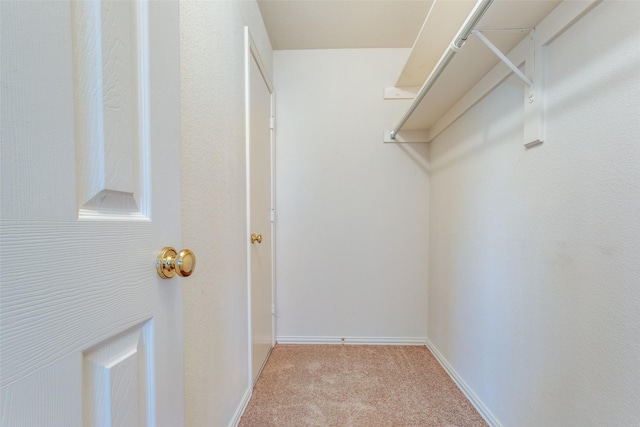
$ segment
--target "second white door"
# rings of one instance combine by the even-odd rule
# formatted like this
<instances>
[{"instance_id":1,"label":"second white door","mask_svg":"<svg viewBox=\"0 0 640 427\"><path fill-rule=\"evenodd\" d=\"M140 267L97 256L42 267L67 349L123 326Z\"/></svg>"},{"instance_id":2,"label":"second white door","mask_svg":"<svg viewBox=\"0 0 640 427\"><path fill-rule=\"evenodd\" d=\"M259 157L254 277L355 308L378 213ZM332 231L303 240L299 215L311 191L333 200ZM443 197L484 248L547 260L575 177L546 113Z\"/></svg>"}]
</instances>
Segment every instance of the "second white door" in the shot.
<instances>
[{"instance_id":1,"label":"second white door","mask_svg":"<svg viewBox=\"0 0 640 427\"><path fill-rule=\"evenodd\" d=\"M251 384L255 382L271 350L273 342L272 287L272 275L273 237L271 216L272 212L272 171L271 87L261 69L256 49L248 48L248 95L247 99L249 166L249 199L250 269L250 294L251 374Z\"/></svg>"}]
</instances>

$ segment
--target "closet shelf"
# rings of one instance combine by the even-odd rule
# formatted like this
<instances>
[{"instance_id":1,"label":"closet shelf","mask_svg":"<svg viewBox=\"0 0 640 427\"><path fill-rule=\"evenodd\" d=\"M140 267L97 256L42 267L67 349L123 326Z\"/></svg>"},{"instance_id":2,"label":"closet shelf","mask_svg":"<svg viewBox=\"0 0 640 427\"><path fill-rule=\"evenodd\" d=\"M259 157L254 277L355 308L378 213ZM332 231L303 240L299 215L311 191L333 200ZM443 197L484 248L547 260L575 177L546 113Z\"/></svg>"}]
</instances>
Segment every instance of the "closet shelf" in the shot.
<instances>
[{"instance_id":1,"label":"closet shelf","mask_svg":"<svg viewBox=\"0 0 640 427\"><path fill-rule=\"evenodd\" d=\"M390 133L390 139L395 140L398 132L404 125L411 116L424 97L433 86L455 56L461 49L476 26L493 2L495 0L478 0L476 5L466 19L453 40L444 52L439 60L416 95L414 100L409 109L396 126Z\"/></svg>"},{"instance_id":2,"label":"closet shelf","mask_svg":"<svg viewBox=\"0 0 640 427\"><path fill-rule=\"evenodd\" d=\"M455 40L455 36L473 11L487 0L455 2L435 0L395 87L385 89L385 99L413 99L412 112L401 127L395 139L391 139L391 130L385 130L384 142L429 142L513 72L512 68L524 66L523 80L529 80L532 84L524 83L525 121L524 142L527 146L542 142L542 126L541 49L596 4L599 0L551 0L547 1L533 0L494 0L474 28L482 34L471 34L462 47L450 60L446 68L430 86L420 102L415 99L419 83L425 85L429 76ZM510 69L488 45L493 46L513 63ZM489 44L482 40L483 36L490 40ZM442 27L441 22L447 22L447 28ZM434 60L434 50L440 53Z\"/></svg>"}]
</instances>

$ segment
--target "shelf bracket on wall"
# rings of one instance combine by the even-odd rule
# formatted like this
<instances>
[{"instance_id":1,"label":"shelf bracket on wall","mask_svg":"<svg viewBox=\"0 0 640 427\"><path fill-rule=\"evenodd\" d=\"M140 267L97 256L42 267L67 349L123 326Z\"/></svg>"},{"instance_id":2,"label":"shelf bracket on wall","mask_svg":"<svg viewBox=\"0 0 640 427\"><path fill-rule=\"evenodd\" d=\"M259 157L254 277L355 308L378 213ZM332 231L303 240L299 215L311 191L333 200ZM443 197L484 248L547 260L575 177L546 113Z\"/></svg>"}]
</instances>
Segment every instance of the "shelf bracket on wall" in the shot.
<instances>
[{"instance_id":1,"label":"shelf bracket on wall","mask_svg":"<svg viewBox=\"0 0 640 427\"><path fill-rule=\"evenodd\" d=\"M424 143L429 141L429 132L420 130L413 130L399 131L396 133L394 138L391 138L390 131L384 130L383 141L385 143Z\"/></svg>"},{"instance_id":2,"label":"shelf bracket on wall","mask_svg":"<svg viewBox=\"0 0 640 427\"><path fill-rule=\"evenodd\" d=\"M495 53L502 62L506 65L519 77L529 86L530 90L530 96L533 96L533 89L534 85L532 80L530 79L513 64L506 55L503 54L481 31L477 30L473 30L472 34L476 35L491 51Z\"/></svg>"},{"instance_id":3,"label":"shelf bracket on wall","mask_svg":"<svg viewBox=\"0 0 640 427\"><path fill-rule=\"evenodd\" d=\"M525 74L505 55L479 30L473 30L472 34L476 35L485 45L527 85L525 89L524 118L524 145L528 148L539 144L543 142L543 122L542 99L540 72L540 67L536 60L540 58L540 50L535 44L535 28L530 35L530 51L525 63ZM530 79L526 74L535 76L534 80Z\"/></svg>"},{"instance_id":4,"label":"shelf bracket on wall","mask_svg":"<svg viewBox=\"0 0 640 427\"><path fill-rule=\"evenodd\" d=\"M529 97L525 97L524 110L524 145L527 148L543 143L544 127L543 89L542 82L542 46L536 38L534 29L530 34L530 47L528 56L525 62L525 71L528 75L533 76L535 84Z\"/></svg>"}]
</instances>

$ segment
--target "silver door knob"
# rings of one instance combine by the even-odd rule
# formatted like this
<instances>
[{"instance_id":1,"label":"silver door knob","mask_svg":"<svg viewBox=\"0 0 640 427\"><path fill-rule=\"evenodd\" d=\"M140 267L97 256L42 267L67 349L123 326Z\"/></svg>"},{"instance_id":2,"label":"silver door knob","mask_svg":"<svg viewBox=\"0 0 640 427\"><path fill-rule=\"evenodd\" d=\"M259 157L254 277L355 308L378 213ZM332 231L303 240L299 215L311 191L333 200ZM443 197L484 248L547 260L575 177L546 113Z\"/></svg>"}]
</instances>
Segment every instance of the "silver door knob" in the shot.
<instances>
[{"instance_id":1,"label":"silver door knob","mask_svg":"<svg viewBox=\"0 0 640 427\"><path fill-rule=\"evenodd\" d=\"M195 269L196 261L195 255L190 249L182 249L179 253L172 247L165 247L160 251L156 260L156 268L159 276L164 279L169 279L175 276L176 272L180 277L187 277L191 275Z\"/></svg>"}]
</instances>

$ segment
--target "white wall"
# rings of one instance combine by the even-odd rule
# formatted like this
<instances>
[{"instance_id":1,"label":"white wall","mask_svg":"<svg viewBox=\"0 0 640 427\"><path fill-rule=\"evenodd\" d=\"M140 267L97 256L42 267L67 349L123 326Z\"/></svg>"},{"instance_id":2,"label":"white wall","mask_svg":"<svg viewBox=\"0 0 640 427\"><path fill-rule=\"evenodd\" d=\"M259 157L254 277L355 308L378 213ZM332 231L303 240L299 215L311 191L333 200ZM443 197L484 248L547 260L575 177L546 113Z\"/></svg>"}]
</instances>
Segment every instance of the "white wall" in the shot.
<instances>
[{"instance_id":1,"label":"white wall","mask_svg":"<svg viewBox=\"0 0 640 427\"><path fill-rule=\"evenodd\" d=\"M277 337L280 342L312 339L361 338L365 341L424 339L426 335L426 314L428 182L425 145L405 146L382 144L383 129L390 129L408 106L407 101L383 101L383 88L393 85L408 55L408 49L362 49L358 50L307 50L274 52L274 81L276 96L276 202L277 216L276 229Z\"/></svg>"},{"instance_id":2,"label":"white wall","mask_svg":"<svg viewBox=\"0 0 640 427\"><path fill-rule=\"evenodd\" d=\"M248 25L267 69L271 71L271 49L256 1L187 1L180 4L181 36L182 190L183 245L194 251L197 257L197 268L193 275L184 281L186 424L190 426L225 426L229 424L248 389L247 263L244 72L244 26ZM180 194L166 194L178 202Z\"/></svg>"},{"instance_id":3,"label":"white wall","mask_svg":"<svg viewBox=\"0 0 640 427\"><path fill-rule=\"evenodd\" d=\"M546 69L545 110L546 139L543 145L527 150L522 145L523 88L518 78L510 78L433 142L430 148L431 174L429 284L429 339L497 419L505 426L543 426L638 425L640 410L640 158L640 2L602 2L550 45L545 52Z\"/></svg>"}]
</instances>

